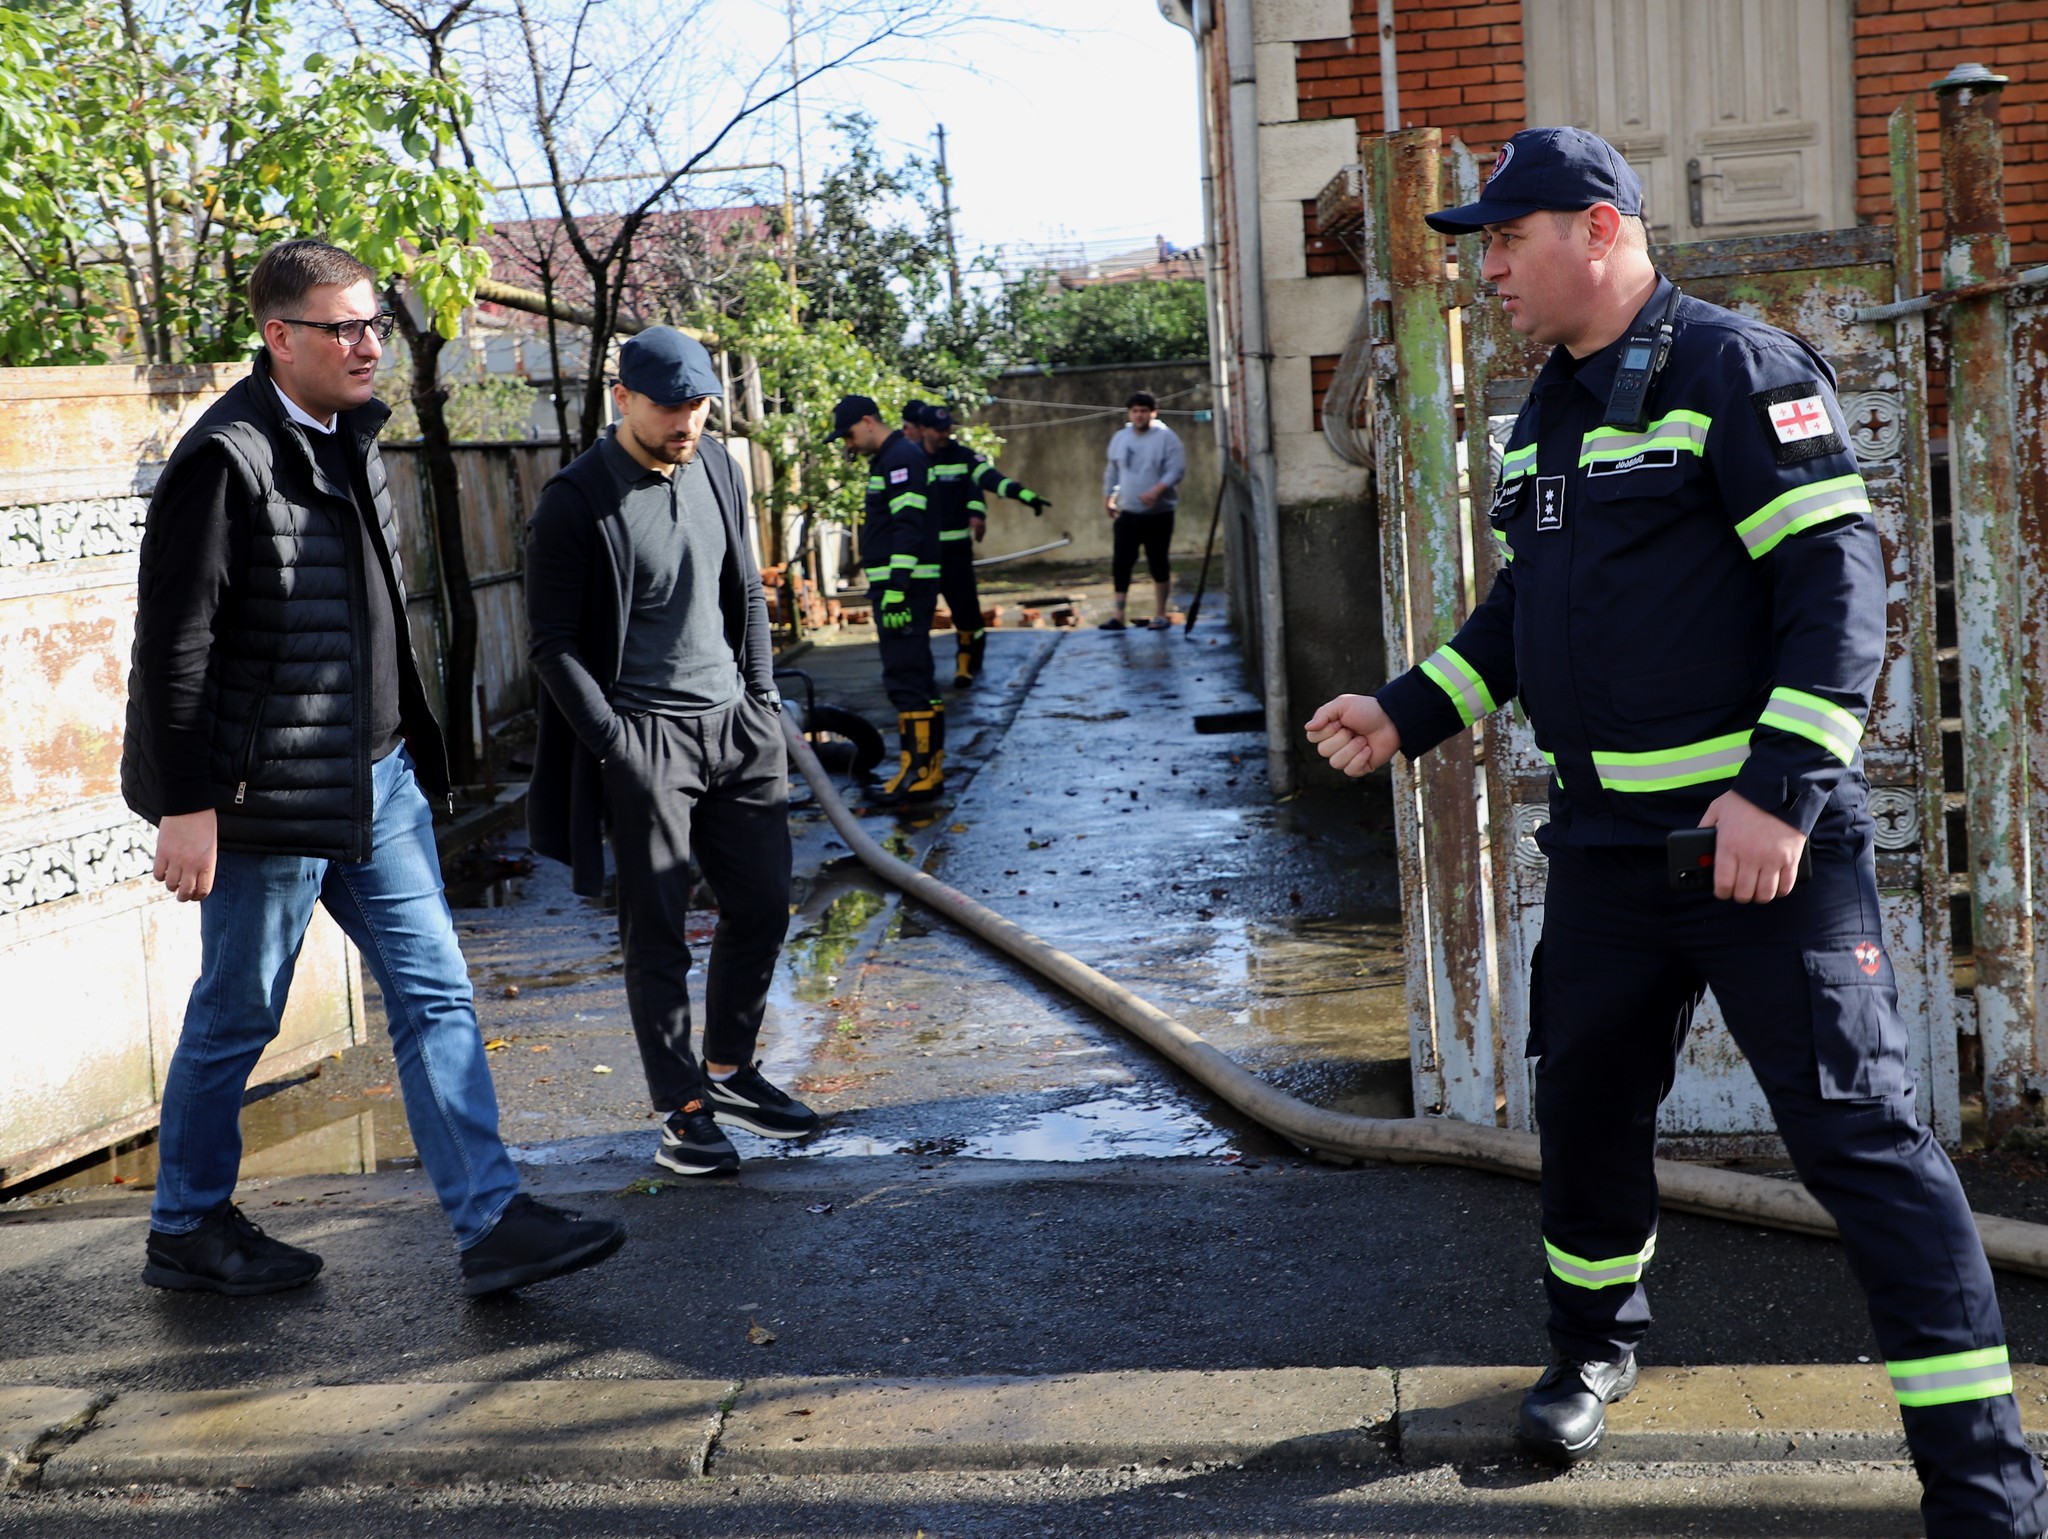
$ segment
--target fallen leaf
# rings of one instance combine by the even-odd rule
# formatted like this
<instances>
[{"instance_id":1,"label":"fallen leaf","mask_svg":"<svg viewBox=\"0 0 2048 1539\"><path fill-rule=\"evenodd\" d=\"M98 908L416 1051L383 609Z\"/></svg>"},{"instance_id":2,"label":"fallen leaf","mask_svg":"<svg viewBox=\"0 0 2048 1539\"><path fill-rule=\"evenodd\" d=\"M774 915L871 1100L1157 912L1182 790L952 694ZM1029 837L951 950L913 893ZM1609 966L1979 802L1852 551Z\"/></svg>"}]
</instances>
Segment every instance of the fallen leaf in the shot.
<instances>
[{"instance_id":1,"label":"fallen leaf","mask_svg":"<svg viewBox=\"0 0 2048 1539\"><path fill-rule=\"evenodd\" d=\"M394 1085L387 1082L365 1088L362 1093L366 1097L383 1097L392 1095L394 1091Z\"/></svg>"},{"instance_id":2,"label":"fallen leaf","mask_svg":"<svg viewBox=\"0 0 2048 1539\"><path fill-rule=\"evenodd\" d=\"M775 1333L759 1325L758 1321L750 1319L750 1324L747 1334L747 1339L750 1344L762 1347L769 1346L777 1339Z\"/></svg>"},{"instance_id":3,"label":"fallen leaf","mask_svg":"<svg viewBox=\"0 0 2048 1539\"><path fill-rule=\"evenodd\" d=\"M610 1066L602 1064L593 1065L592 1072L599 1074L609 1074L613 1072Z\"/></svg>"},{"instance_id":4,"label":"fallen leaf","mask_svg":"<svg viewBox=\"0 0 2048 1539\"><path fill-rule=\"evenodd\" d=\"M545 1053L551 1051L551 1044L539 1044L537 1045L532 1045L529 1050L534 1053Z\"/></svg>"},{"instance_id":5,"label":"fallen leaf","mask_svg":"<svg viewBox=\"0 0 2048 1539\"><path fill-rule=\"evenodd\" d=\"M949 833L959 834L969 831L969 825L962 823L956 823L949 826Z\"/></svg>"},{"instance_id":6,"label":"fallen leaf","mask_svg":"<svg viewBox=\"0 0 2048 1539\"><path fill-rule=\"evenodd\" d=\"M783 1413L787 1416L809 1416L813 1414L812 1410L808 1408L791 1409Z\"/></svg>"},{"instance_id":7,"label":"fallen leaf","mask_svg":"<svg viewBox=\"0 0 2048 1539\"><path fill-rule=\"evenodd\" d=\"M507 984L502 991L504 997L510 999L518 998L521 994L521 987L516 984Z\"/></svg>"},{"instance_id":8,"label":"fallen leaf","mask_svg":"<svg viewBox=\"0 0 2048 1539\"><path fill-rule=\"evenodd\" d=\"M489 1039L485 1044L485 1051L490 1052L501 1051L510 1045L509 1040L502 1038Z\"/></svg>"}]
</instances>

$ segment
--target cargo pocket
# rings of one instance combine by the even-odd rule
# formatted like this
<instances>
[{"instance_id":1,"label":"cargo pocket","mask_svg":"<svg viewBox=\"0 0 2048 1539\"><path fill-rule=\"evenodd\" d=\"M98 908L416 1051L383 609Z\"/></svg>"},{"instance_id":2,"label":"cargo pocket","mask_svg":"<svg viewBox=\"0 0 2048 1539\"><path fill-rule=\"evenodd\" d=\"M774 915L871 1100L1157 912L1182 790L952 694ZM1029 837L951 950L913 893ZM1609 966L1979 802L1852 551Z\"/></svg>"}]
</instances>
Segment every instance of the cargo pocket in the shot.
<instances>
[{"instance_id":1,"label":"cargo pocket","mask_svg":"<svg viewBox=\"0 0 2048 1539\"><path fill-rule=\"evenodd\" d=\"M1897 1009L1897 991L1888 956L1869 941L1805 953L1820 1095L1827 1099L1864 1099L1903 1093L1910 1081L1907 1036Z\"/></svg>"},{"instance_id":2,"label":"cargo pocket","mask_svg":"<svg viewBox=\"0 0 2048 1539\"><path fill-rule=\"evenodd\" d=\"M1543 998L1543 944L1539 939L1531 955L1527 1017L1528 1026L1523 1057L1529 1059L1541 1058L1545 1050L1545 1012Z\"/></svg>"}]
</instances>

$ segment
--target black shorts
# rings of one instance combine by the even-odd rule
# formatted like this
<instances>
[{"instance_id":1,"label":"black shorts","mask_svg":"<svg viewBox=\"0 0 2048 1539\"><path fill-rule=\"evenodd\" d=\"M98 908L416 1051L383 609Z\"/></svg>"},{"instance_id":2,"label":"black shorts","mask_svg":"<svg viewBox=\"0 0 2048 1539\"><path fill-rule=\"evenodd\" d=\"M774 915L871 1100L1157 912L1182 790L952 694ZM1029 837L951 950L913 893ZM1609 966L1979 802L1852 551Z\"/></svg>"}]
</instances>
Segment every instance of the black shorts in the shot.
<instances>
[{"instance_id":1,"label":"black shorts","mask_svg":"<svg viewBox=\"0 0 2048 1539\"><path fill-rule=\"evenodd\" d=\"M1147 558L1150 575L1155 582L1165 582L1169 575L1168 553L1174 529L1175 512L1170 509L1142 513L1120 512L1113 522L1113 587L1119 593L1128 591L1139 551L1143 550Z\"/></svg>"}]
</instances>

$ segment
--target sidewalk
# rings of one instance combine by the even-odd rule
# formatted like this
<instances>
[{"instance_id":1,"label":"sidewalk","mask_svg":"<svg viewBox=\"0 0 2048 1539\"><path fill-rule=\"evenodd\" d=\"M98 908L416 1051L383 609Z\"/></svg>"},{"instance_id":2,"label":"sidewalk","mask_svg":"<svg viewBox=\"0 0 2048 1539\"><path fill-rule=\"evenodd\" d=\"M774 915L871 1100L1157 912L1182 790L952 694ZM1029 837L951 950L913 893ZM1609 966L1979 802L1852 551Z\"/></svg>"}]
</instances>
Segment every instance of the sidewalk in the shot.
<instances>
[{"instance_id":1,"label":"sidewalk","mask_svg":"<svg viewBox=\"0 0 2048 1539\"><path fill-rule=\"evenodd\" d=\"M974 1378L404 1382L283 1390L101 1393L53 1387L0 1389L0 1447L7 1489L84 1490L131 1484L281 1489L358 1484L452 1485L476 1481L595 1482L751 1475L820 1476L1041 1469L1202 1468L1300 1469L1501 1465L1520 1459L1512 1438L1516 1401L1539 1367L1227 1370ZM1611 1464L1888 1462L1900 1456L1897 1416L1881 1367L1648 1368L1636 1392L1612 1408L1601 1458ZM2031 1442L2048 1448L2048 1369L2033 1366L2017 1374Z\"/></svg>"}]
</instances>

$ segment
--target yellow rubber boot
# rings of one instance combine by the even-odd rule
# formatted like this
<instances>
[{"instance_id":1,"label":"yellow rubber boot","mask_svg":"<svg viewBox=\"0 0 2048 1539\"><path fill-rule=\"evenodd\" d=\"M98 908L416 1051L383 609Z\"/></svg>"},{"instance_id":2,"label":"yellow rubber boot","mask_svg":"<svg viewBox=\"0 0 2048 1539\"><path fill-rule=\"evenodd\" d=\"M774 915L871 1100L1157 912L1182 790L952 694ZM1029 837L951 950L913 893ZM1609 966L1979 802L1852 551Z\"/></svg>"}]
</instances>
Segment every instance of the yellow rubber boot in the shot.
<instances>
[{"instance_id":1,"label":"yellow rubber boot","mask_svg":"<svg viewBox=\"0 0 2048 1539\"><path fill-rule=\"evenodd\" d=\"M907 800L922 799L916 794L921 778L927 775L933 755L932 750L934 711L899 712L899 769L872 799L874 805L894 805Z\"/></svg>"}]
</instances>

